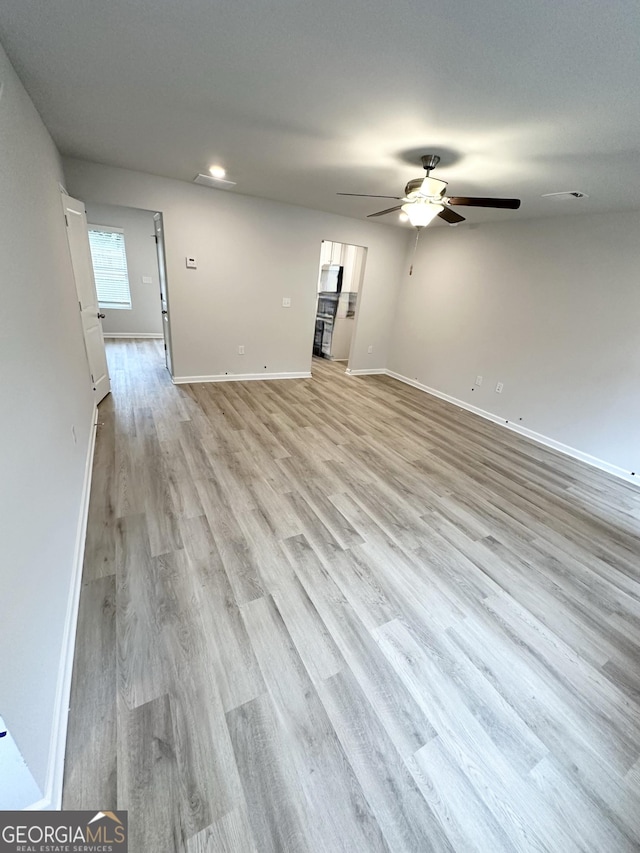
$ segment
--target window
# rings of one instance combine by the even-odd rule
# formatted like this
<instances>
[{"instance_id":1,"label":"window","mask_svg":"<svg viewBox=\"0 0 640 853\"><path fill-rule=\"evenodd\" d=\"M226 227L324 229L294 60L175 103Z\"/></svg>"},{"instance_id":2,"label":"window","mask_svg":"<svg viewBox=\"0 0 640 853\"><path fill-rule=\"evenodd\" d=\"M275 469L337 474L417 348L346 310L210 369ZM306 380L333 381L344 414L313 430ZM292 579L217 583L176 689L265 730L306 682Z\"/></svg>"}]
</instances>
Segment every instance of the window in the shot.
<instances>
[{"instance_id":1,"label":"window","mask_svg":"<svg viewBox=\"0 0 640 853\"><path fill-rule=\"evenodd\" d=\"M123 230L105 226L97 226L89 225L89 239L99 306L103 308L116 309L132 309Z\"/></svg>"}]
</instances>

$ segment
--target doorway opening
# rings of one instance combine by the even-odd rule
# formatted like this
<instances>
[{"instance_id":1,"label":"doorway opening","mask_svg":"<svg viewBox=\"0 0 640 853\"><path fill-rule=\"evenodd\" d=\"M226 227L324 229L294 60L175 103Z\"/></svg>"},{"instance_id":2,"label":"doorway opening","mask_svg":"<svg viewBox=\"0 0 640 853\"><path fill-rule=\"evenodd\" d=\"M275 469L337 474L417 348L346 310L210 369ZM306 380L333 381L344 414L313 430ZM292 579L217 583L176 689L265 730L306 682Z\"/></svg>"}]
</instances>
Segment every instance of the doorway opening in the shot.
<instances>
[{"instance_id":1,"label":"doorway opening","mask_svg":"<svg viewBox=\"0 0 640 853\"><path fill-rule=\"evenodd\" d=\"M335 362L344 362L348 367L356 327L358 310L366 260L367 248L356 245L323 240L321 246L317 285L317 298L313 345L313 356Z\"/></svg>"},{"instance_id":2,"label":"doorway opening","mask_svg":"<svg viewBox=\"0 0 640 853\"><path fill-rule=\"evenodd\" d=\"M158 339L164 349L163 358L170 375L172 375L172 356L169 323L169 300L167 290L163 219L162 214L152 210L87 202L86 207L89 230L95 234L120 237L125 261L116 269L113 252L104 252L93 259L97 282L99 271L109 286L109 275L119 280L111 286L118 285L127 298L116 300L99 300L104 339ZM102 263L105 269L96 270L96 260ZM126 285L119 281L126 276Z\"/></svg>"},{"instance_id":3,"label":"doorway opening","mask_svg":"<svg viewBox=\"0 0 640 853\"><path fill-rule=\"evenodd\" d=\"M105 338L165 338L164 310L168 312L164 260L164 237L162 225L162 214L138 208L86 202L88 227L96 233L107 233L116 232L122 239L122 246L125 256L124 274L127 278L128 300L100 302L100 309L103 314L102 327ZM114 264L112 254L105 253L103 259L109 273ZM171 367L170 351L166 366Z\"/></svg>"}]
</instances>

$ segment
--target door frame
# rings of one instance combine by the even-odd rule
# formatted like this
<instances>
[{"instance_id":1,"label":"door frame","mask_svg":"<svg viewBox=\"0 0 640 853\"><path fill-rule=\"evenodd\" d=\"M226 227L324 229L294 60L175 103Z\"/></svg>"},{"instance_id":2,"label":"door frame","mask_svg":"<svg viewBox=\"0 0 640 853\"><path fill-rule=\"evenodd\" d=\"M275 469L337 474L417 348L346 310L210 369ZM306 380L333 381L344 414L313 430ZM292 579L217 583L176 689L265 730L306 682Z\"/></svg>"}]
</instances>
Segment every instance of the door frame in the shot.
<instances>
[{"instance_id":1,"label":"door frame","mask_svg":"<svg viewBox=\"0 0 640 853\"><path fill-rule=\"evenodd\" d=\"M170 306L164 231L164 222L162 212L155 212L154 217L154 233L156 245L159 276L160 296L162 316L162 324L165 354L165 363L170 376L173 380L173 356L170 317Z\"/></svg>"}]
</instances>

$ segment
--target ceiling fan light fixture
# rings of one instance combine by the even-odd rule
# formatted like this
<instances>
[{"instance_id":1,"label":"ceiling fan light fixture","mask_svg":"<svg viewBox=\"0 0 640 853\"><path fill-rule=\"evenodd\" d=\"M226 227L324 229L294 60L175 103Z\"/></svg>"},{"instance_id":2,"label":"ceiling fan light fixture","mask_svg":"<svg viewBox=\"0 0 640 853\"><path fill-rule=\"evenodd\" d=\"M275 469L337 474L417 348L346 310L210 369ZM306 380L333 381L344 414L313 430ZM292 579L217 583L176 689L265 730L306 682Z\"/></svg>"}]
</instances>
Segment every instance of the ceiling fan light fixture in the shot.
<instances>
[{"instance_id":1,"label":"ceiling fan light fixture","mask_svg":"<svg viewBox=\"0 0 640 853\"><path fill-rule=\"evenodd\" d=\"M428 225L443 209L443 205L429 202L423 202L418 201L402 205L402 210L407 216L412 226L420 228Z\"/></svg>"},{"instance_id":2,"label":"ceiling fan light fixture","mask_svg":"<svg viewBox=\"0 0 640 853\"><path fill-rule=\"evenodd\" d=\"M411 179L405 186L404 197L396 196L350 193L339 193L339 195L353 195L374 198L389 198L403 203L367 215L367 218L382 216L402 210L413 226L419 229L429 224L435 216L439 215L447 224L454 225L465 221L465 217L456 212L452 207L459 206L516 210L520 208L521 199L511 198L457 196L445 195L448 186L447 182L432 178L429 173L440 162L440 156L433 154L426 154L421 158L423 166L426 171L426 177ZM576 191L569 194L574 198L582 198L586 195Z\"/></svg>"}]
</instances>

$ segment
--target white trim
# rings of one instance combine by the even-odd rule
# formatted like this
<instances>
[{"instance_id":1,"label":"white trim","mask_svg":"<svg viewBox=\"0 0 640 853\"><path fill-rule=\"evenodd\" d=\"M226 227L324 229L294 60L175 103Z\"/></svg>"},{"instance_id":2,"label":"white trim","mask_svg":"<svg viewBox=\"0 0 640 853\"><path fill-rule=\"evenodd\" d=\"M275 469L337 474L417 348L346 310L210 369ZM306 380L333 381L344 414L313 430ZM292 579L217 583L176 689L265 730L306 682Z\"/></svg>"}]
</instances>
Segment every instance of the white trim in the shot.
<instances>
[{"instance_id":1,"label":"white trim","mask_svg":"<svg viewBox=\"0 0 640 853\"><path fill-rule=\"evenodd\" d=\"M475 414L496 424L519 434L537 443L555 450L565 455L583 462L593 467L611 474L640 488L640 477L632 476L630 472L617 466L518 424L509 421L504 418L476 407L466 402L446 394L402 375L389 370L385 370L386 375Z\"/></svg>"},{"instance_id":2,"label":"white trim","mask_svg":"<svg viewBox=\"0 0 640 853\"><path fill-rule=\"evenodd\" d=\"M104 338L115 339L163 339L163 332L155 333L130 333L106 332L106 331L102 333Z\"/></svg>"},{"instance_id":3,"label":"white trim","mask_svg":"<svg viewBox=\"0 0 640 853\"><path fill-rule=\"evenodd\" d=\"M370 375L383 375L387 373L386 369L382 368L360 369L353 369L347 368L345 372L346 374L351 376Z\"/></svg>"},{"instance_id":4,"label":"white trim","mask_svg":"<svg viewBox=\"0 0 640 853\"><path fill-rule=\"evenodd\" d=\"M282 372L284 373L228 374L223 374L207 376L174 376L172 382L176 384L208 383L223 382L238 382L268 380L297 379L306 379L311 378L311 372Z\"/></svg>"},{"instance_id":5,"label":"white trim","mask_svg":"<svg viewBox=\"0 0 640 853\"><path fill-rule=\"evenodd\" d=\"M43 798L24 810L60 810L62 803L62 791L73 664L86 536L97 426L97 407L94 403L91 419L89 442L86 459L80 511L77 529L71 580L62 644L62 648L58 674L48 764Z\"/></svg>"}]
</instances>

